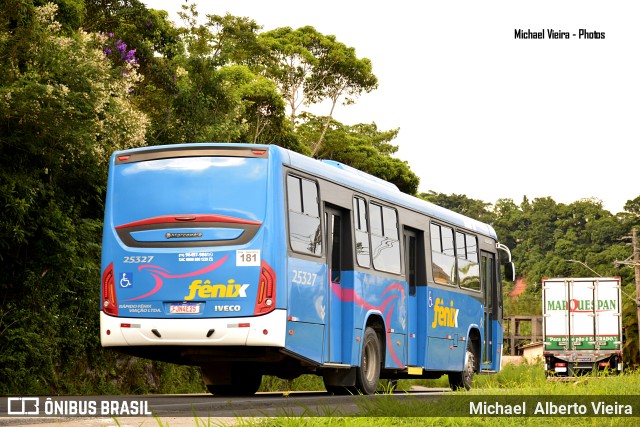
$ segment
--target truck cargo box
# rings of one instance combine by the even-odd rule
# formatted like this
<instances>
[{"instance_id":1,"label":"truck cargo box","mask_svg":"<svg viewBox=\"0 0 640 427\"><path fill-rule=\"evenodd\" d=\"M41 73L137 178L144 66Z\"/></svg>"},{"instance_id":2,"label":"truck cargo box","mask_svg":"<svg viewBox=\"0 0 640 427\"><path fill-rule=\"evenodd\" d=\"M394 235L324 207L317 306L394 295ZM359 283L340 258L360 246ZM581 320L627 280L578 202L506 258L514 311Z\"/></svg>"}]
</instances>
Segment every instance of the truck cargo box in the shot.
<instances>
[{"instance_id":1,"label":"truck cargo box","mask_svg":"<svg viewBox=\"0 0 640 427\"><path fill-rule=\"evenodd\" d=\"M607 370L615 372L622 370L622 341L620 277L598 277L596 278L561 278L543 279L543 332L545 367L548 376L573 376L580 373L596 370Z\"/></svg>"}]
</instances>

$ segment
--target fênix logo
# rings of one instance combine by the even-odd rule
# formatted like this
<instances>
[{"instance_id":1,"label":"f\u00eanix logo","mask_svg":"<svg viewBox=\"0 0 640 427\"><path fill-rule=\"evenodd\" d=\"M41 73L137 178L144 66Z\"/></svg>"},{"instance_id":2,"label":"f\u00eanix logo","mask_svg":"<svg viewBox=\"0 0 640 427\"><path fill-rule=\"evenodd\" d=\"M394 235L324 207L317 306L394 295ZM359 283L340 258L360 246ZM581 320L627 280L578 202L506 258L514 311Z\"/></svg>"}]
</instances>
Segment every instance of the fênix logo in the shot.
<instances>
[{"instance_id":1,"label":"f\u00eanix logo","mask_svg":"<svg viewBox=\"0 0 640 427\"><path fill-rule=\"evenodd\" d=\"M431 328L444 327L449 327L458 328L458 321L459 309L455 308L453 299L449 304L450 306L446 308L444 299L440 298L436 298L434 309L434 314L432 323Z\"/></svg>"},{"instance_id":2,"label":"f\u00eanix logo","mask_svg":"<svg viewBox=\"0 0 640 427\"><path fill-rule=\"evenodd\" d=\"M237 284L234 279L230 279L226 284L211 284L211 280L194 280L189 287L189 295L184 296L184 300L192 300L197 297L202 299L213 298L247 298L246 291L250 284Z\"/></svg>"}]
</instances>

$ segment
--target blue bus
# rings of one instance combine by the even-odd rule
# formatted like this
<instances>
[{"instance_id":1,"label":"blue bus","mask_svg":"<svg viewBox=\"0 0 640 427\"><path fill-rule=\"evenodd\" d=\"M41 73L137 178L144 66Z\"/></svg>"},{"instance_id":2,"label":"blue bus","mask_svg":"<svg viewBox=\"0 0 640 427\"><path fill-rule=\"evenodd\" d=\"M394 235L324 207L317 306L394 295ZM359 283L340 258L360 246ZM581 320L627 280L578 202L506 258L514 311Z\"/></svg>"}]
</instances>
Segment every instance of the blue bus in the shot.
<instances>
[{"instance_id":1,"label":"blue bus","mask_svg":"<svg viewBox=\"0 0 640 427\"><path fill-rule=\"evenodd\" d=\"M199 366L208 391L216 395L250 395L257 391L265 374L287 379L310 373L322 376L328 392L373 394L380 380L435 378L447 374L452 388L470 388L474 373L499 371L503 338L502 319L501 263L512 276L511 256L491 226L400 192L397 186L337 162L316 160L273 145L203 143L140 148L116 152L111 156L105 209L101 275L101 344L117 351L149 359Z\"/></svg>"}]
</instances>

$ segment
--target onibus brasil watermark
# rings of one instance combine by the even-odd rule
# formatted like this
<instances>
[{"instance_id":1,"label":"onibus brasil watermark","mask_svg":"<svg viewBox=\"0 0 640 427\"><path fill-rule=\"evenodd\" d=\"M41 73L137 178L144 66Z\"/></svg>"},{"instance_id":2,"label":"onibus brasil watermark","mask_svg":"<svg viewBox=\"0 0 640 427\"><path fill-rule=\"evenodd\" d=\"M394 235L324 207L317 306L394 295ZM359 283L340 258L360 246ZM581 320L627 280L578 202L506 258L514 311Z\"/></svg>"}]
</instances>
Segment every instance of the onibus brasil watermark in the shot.
<instances>
[{"instance_id":1,"label":"onibus brasil watermark","mask_svg":"<svg viewBox=\"0 0 640 427\"><path fill-rule=\"evenodd\" d=\"M7 410L5 415L12 416L128 416L149 416L153 415L149 408L149 403L145 400L101 400L64 398L38 397L7 397Z\"/></svg>"}]
</instances>

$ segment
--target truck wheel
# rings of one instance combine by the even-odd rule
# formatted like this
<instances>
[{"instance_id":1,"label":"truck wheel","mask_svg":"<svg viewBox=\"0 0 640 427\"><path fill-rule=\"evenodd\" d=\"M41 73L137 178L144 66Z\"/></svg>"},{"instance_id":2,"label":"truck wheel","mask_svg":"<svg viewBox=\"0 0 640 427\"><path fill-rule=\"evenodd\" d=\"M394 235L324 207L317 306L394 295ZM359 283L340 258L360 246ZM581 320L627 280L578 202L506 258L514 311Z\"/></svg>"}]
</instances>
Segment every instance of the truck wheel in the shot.
<instances>
[{"instance_id":1,"label":"truck wheel","mask_svg":"<svg viewBox=\"0 0 640 427\"><path fill-rule=\"evenodd\" d=\"M381 345L377 334L373 328L367 327L364 334L361 356L360 366L356 370L356 387L357 391L365 395L369 395L375 393L378 384L380 373L382 359L381 354Z\"/></svg>"},{"instance_id":2,"label":"truck wheel","mask_svg":"<svg viewBox=\"0 0 640 427\"><path fill-rule=\"evenodd\" d=\"M449 373L448 376L450 388L455 391L456 390L463 389L470 390L472 383L475 370L475 355L470 345L469 344L466 351L464 367L462 371Z\"/></svg>"}]
</instances>

